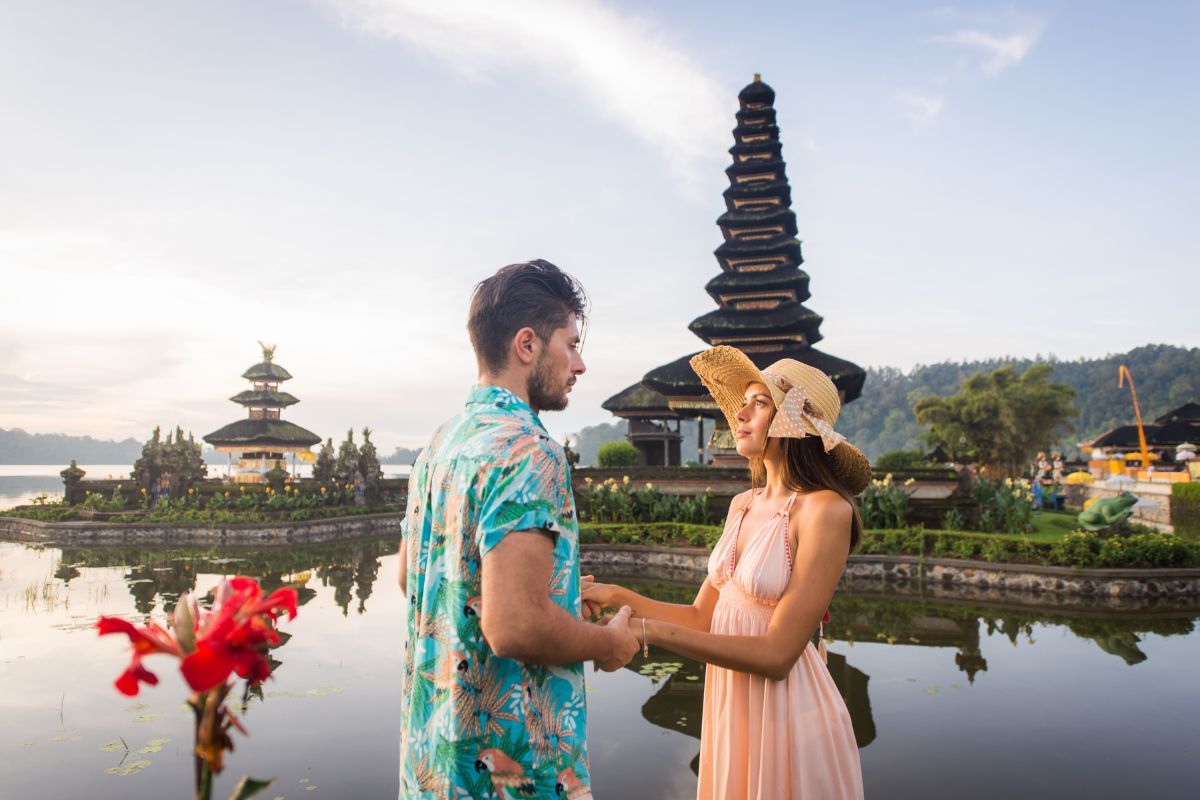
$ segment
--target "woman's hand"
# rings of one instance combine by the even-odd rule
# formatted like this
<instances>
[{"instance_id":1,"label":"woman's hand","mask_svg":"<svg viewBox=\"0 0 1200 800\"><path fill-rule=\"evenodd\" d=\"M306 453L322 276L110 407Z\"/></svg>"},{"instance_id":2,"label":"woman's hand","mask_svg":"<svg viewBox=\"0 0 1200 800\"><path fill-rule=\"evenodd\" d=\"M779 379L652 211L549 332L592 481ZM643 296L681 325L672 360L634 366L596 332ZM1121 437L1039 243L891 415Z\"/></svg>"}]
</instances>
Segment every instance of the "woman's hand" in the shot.
<instances>
[{"instance_id":1,"label":"woman's hand","mask_svg":"<svg viewBox=\"0 0 1200 800\"><path fill-rule=\"evenodd\" d=\"M617 608L625 604L619 601L618 593L623 590L617 585L594 582L594 575L583 575L581 579L581 596L585 618L593 619L599 616L605 608Z\"/></svg>"}]
</instances>

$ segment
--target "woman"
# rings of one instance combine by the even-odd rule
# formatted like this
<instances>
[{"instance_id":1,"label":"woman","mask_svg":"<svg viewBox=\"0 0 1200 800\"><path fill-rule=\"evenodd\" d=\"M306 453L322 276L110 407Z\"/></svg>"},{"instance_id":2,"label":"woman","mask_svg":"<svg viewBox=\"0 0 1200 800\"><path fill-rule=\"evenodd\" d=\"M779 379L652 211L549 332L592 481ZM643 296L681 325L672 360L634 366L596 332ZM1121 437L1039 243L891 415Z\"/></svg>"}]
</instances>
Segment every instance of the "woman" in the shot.
<instances>
[{"instance_id":1,"label":"woman","mask_svg":"<svg viewBox=\"0 0 1200 800\"><path fill-rule=\"evenodd\" d=\"M721 539L710 556L707 577L691 606L658 602L618 586L584 580L583 599L591 607L631 607L638 618L630 624L645 646L651 643L678 654L707 662L698 789L699 800L860 798L863 794L859 758L849 714L823 662L823 650L812 647L848 555L861 534L861 522L853 498L870 480L869 462L832 429L841 407L837 389L821 371L791 359L781 360L760 372L743 352L721 345L694 357L690 363L730 422L740 454L749 458L753 488L733 499Z\"/></svg>"}]
</instances>

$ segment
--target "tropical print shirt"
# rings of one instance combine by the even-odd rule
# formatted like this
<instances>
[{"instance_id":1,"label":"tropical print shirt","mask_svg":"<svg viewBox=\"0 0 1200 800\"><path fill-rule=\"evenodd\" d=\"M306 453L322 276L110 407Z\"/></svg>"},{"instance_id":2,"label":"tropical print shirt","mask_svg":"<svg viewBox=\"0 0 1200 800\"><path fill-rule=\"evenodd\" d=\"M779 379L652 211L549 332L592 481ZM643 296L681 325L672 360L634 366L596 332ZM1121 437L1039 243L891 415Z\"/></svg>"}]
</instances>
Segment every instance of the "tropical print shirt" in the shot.
<instances>
[{"instance_id":1,"label":"tropical print shirt","mask_svg":"<svg viewBox=\"0 0 1200 800\"><path fill-rule=\"evenodd\" d=\"M554 565L548 589L553 602L580 618L580 588L577 523L566 458L529 405L504 388L477 385L470 393L465 410L442 426L416 462L409 483L408 510L401 531L407 542L407 593L409 602L403 688L400 769L400 798L573 798L590 796L583 664L546 668L496 656L482 637L480 625L481 559L509 532L543 528L554 537Z\"/></svg>"}]
</instances>

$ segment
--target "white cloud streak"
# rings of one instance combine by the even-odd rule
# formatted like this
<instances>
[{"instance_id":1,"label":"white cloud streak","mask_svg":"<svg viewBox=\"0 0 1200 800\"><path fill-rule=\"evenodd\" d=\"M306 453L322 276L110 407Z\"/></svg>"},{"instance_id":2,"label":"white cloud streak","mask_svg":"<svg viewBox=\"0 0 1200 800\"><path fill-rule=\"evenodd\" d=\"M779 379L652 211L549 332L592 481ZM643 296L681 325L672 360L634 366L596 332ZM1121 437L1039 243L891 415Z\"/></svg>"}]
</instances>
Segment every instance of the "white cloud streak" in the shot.
<instances>
[{"instance_id":1,"label":"white cloud streak","mask_svg":"<svg viewBox=\"0 0 1200 800\"><path fill-rule=\"evenodd\" d=\"M688 176L699 165L720 157L727 146L733 96L648 20L625 16L595 0L361 0L321 0L338 14L344 25L367 34L403 42L446 63L471 80L489 80L493 74L515 69L532 72L541 80L567 89L586 100L598 113L659 150L678 174Z\"/></svg>"},{"instance_id":2,"label":"white cloud streak","mask_svg":"<svg viewBox=\"0 0 1200 800\"><path fill-rule=\"evenodd\" d=\"M895 98L906 108L906 116L916 125L921 126L931 123L942 111L944 104L943 100L939 98L907 91L896 92Z\"/></svg>"},{"instance_id":3,"label":"white cloud streak","mask_svg":"<svg viewBox=\"0 0 1200 800\"><path fill-rule=\"evenodd\" d=\"M963 47L974 51L984 58L979 67L988 75L996 75L1008 68L1016 65L1025 59L1037 42L1042 32L1042 23L1034 22L1027 30L1004 37L995 35L976 29L963 29L947 35L934 36L929 40L934 43Z\"/></svg>"}]
</instances>

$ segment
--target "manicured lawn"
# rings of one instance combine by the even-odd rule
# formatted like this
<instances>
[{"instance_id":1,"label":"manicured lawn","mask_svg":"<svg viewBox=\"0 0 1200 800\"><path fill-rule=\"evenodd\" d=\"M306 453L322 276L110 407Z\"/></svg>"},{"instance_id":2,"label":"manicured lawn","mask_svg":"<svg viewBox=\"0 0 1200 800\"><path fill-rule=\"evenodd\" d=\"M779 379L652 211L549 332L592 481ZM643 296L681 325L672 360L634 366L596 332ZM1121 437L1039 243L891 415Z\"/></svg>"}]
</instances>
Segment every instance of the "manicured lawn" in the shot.
<instances>
[{"instance_id":1,"label":"manicured lawn","mask_svg":"<svg viewBox=\"0 0 1200 800\"><path fill-rule=\"evenodd\" d=\"M1076 513L1056 511L1034 511L1033 521L1036 531L1027 538L1034 541L1060 542L1063 536L1080 528Z\"/></svg>"}]
</instances>

